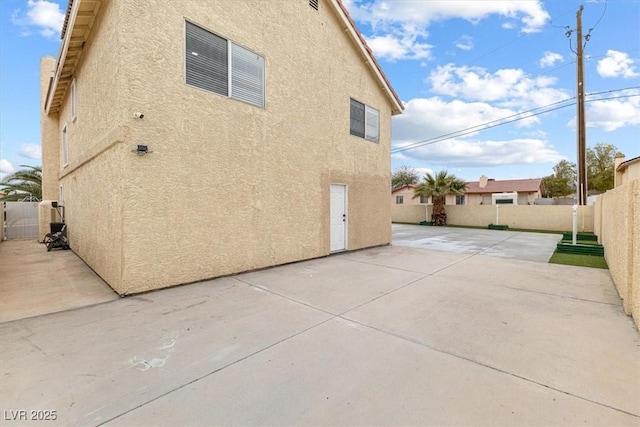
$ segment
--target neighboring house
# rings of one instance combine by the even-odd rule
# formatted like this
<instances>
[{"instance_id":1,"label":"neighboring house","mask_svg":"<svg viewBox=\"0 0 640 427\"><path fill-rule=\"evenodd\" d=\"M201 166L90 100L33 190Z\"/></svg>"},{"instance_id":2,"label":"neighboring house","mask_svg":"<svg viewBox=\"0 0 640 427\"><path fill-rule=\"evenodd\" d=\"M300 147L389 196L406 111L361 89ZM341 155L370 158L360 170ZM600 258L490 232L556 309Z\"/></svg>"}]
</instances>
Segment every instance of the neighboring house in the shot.
<instances>
[{"instance_id":1,"label":"neighboring house","mask_svg":"<svg viewBox=\"0 0 640 427\"><path fill-rule=\"evenodd\" d=\"M536 199L541 197L544 192L544 186L542 179L536 178L537 179L496 180L481 176L479 181L467 182L467 187L463 203L456 203L472 205L504 203L523 205L533 204Z\"/></svg>"},{"instance_id":2,"label":"neighboring house","mask_svg":"<svg viewBox=\"0 0 640 427\"><path fill-rule=\"evenodd\" d=\"M636 167L632 168L628 167L634 164L640 164L640 156L636 157L630 159L625 161L625 156L620 154L616 156L614 163L614 167L615 171L614 180L614 188L630 182L634 180L640 179L640 167Z\"/></svg>"},{"instance_id":3,"label":"neighboring house","mask_svg":"<svg viewBox=\"0 0 640 427\"><path fill-rule=\"evenodd\" d=\"M392 190L391 197L391 205L412 205L427 204L427 199L423 197L413 198L416 185L406 185Z\"/></svg>"},{"instance_id":4,"label":"neighboring house","mask_svg":"<svg viewBox=\"0 0 640 427\"><path fill-rule=\"evenodd\" d=\"M70 0L62 32L63 43L58 59L44 58L41 69L44 199L63 201L71 248L121 296L330 254L391 243L389 195L391 118L404 108L340 0L244 1L213 0L205 1Z\"/></svg>"},{"instance_id":5,"label":"neighboring house","mask_svg":"<svg viewBox=\"0 0 640 427\"><path fill-rule=\"evenodd\" d=\"M432 201L431 197L421 196L413 199L414 191L417 185L406 185L393 190L391 194L391 205L432 205ZM465 200L464 196L447 195L445 199L445 205L465 204L464 201Z\"/></svg>"}]
</instances>

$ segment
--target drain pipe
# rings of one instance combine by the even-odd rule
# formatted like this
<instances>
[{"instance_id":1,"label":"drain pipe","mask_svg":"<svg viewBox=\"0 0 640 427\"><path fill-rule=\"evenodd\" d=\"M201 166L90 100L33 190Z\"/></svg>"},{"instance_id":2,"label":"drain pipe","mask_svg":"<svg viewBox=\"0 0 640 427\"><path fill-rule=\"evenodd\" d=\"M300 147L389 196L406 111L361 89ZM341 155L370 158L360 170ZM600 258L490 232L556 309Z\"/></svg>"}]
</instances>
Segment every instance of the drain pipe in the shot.
<instances>
[{"instance_id":1,"label":"drain pipe","mask_svg":"<svg viewBox=\"0 0 640 427\"><path fill-rule=\"evenodd\" d=\"M495 225L499 225L499 207L500 205L496 203L496 221Z\"/></svg>"}]
</instances>

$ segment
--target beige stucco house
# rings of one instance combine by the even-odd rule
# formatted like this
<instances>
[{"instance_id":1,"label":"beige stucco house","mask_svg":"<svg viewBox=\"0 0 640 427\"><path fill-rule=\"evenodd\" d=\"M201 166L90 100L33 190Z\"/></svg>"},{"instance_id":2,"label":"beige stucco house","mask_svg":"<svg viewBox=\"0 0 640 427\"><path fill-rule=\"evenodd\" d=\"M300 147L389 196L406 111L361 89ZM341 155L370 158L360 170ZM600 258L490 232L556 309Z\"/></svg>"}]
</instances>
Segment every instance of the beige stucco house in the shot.
<instances>
[{"instance_id":1,"label":"beige stucco house","mask_svg":"<svg viewBox=\"0 0 640 427\"><path fill-rule=\"evenodd\" d=\"M334 252L388 244L391 238L389 197L391 116L401 113L403 107L340 0L292 0L284 2L237 0L147 0L70 0L62 33L63 43L58 59L43 58L41 74L44 199L63 202L71 248L119 293L124 295L321 256Z\"/></svg>"}]
</instances>

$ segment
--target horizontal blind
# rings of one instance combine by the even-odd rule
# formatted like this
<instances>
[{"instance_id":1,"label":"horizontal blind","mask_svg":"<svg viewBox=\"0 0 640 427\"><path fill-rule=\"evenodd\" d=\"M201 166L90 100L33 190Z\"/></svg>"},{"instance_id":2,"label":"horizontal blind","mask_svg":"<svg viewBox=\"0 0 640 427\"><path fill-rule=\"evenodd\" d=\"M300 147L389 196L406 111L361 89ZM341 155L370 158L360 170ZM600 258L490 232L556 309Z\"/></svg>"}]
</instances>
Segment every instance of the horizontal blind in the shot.
<instances>
[{"instance_id":1,"label":"horizontal blind","mask_svg":"<svg viewBox=\"0 0 640 427\"><path fill-rule=\"evenodd\" d=\"M232 62L231 66L232 80L230 97L262 107L264 107L264 73L265 63L263 57L249 50L235 44L231 43Z\"/></svg>"},{"instance_id":2,"label":"horizontal blind","mask_svg":"<svg viewBox=\"0 0 640 427\"><path fill-rule=\"evenodd\" d=\"M203 89L223 95L228 96L228 65L227 40L205 30L193 24L186 22L186 83Z\"/></svg>"},{"instance_id":3,"label":"horizontal blind","mask_svg":"<svg viewBox=\"0 0 640 427\"><path fill-rule=\"evenodd\" d=\"M364 138L365 134L365 105L355 100L351 99L350 106L350 134Z\"/></svg>"}]
</instances>

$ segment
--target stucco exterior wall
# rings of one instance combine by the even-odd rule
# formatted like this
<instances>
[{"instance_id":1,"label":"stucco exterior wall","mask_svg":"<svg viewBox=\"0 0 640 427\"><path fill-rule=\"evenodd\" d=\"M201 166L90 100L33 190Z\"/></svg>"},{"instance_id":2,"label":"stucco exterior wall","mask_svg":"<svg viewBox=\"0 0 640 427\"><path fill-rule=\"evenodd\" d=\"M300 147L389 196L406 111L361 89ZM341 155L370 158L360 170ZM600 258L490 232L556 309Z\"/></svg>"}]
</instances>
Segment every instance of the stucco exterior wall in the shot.
<instances>
[{"instance_id":1,"label":"stucco exterior wall","mask_svg":"<svg viewBox=\"0 0 640 427\"><path fill-rule=\"evenodd\" d=\"M122 45L120 41L122 14L122 1L103 1L89 39L84 48L83 54L75 71L76 99L77 112L75 121L71 115L71 98L68 90L59 112L45 117L45 121L55 120L55 131L46 131L43 122L43 165L50 165L50 169L42 169L48 200L59 200L59 185L63 186L65 213L65 220L71 248L77 254L116 290L122 287L123 226L122 215L124 209L122 189L127 170L123 160L129 153L122 143L126 138L130 113L125 109L127 93L123 65ZM67 126L68 144L68 164L64 167L61 154L62 134L63 127Z\"/></svg>"},{"instance_id":2,"label":"stucco exterior wall","mask_svg":"<svg viewBox=\"0 0 640 427\"><path fill-rule=\"evenodd\" d=\"M537 230L566 231L572 230L572 206L507 205L446 205L445 209L447 216L447 224L452 225L483 227L498 223L502 225L507 225L512 228L519 228ZM578 209L578 230L590 232L594 230L594 206L583 206ZM424 220L413 221L406 218L414 218L418 215L409 207L397 206L392 209L392 222L418 222ZM496 215L496 206L500 206L497 219Z\"/></svg>"},{"instance_id":3,"label":"stucco exterior wall","mask_svg":"<svg viewBox=\"0 0 640 427\"><path fill-rule=\"evenodd\" d=\"M61 163L60 150L60 131L58 118L57 114L45 115L44 108L50 80L53 76L55 71L56 62L55 58L49 56L41 59L40 66L40 106L41 116L42 158L42 172L44 178L42 184L42 200L58 200L59 189L58 184L58 177L60 170Z\"/></svg>"},{"instance_id":4,"label":"stucco exterior wall","mask_svg":"<svg viewBox=\"0 0 640 427\"><path fill-rule=\"evenodd\" d=\"M149 1L143 7L135 0L119 0L102 6L90 42L76 73L78 93L78 120L70 126L70 165L61 172L71 247L120 294L129 294L329 254L330 183L348 185L347 250L389 243L391 239L389 198L391 104L329 6L321 0L318 12L304 2L226 1ZM185 85L185 18L265 57L266 67L266 109ZM349 135L350 97L380 110L380 144ZM60 130L69 116L69 97L60 111ZM147 144L152 153L142 156L130 152L138 144ZM145 113L142 120L133 117L136 110Z\"/></svg>"},{"instance_id":5,"label":"stucco exterior wall","mask_svg":"<svg viewBox=\"0 0 640 427\"><path fill-rule=\"evenodd\" d=\"M605 247L605 255L611 275L620 296L623 300L623 306L626 313L632 315L636 325L640 328L640 178L623 180L623 184L600 195L595 204L597 222L596 229L600 243ZM640 170L640 163L630 165L627 169L632 176L636 176Z\"/></svg>"}]
</instances>

